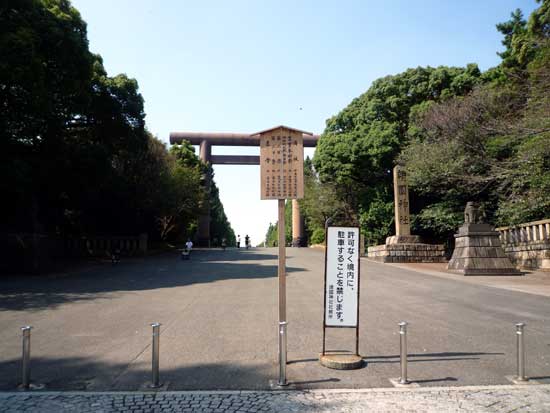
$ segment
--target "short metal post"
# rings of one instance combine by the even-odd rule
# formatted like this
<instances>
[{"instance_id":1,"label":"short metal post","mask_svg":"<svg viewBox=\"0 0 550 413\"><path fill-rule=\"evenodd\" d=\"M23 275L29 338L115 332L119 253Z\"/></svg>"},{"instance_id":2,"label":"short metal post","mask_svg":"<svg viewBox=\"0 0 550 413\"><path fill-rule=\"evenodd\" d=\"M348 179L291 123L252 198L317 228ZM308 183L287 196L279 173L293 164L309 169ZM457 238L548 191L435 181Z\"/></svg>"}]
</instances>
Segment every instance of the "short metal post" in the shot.
<instances>
[{"instance_id":1,"label":"short metal post","mask_svg":"<svg viewBox=\"0 0 550 413\"><path fill-rule=\"evenodd\" d=\"M159 370L159 356L160 334L160 329L161 323L152 323L151 326L153 328L152 339L152 380L151 387L156 388L160 387Z\"/></svg>"},{"instance_id":2,"label":"short metal post","mask_svg":"<svg viewBox=\"0 0 550 413\"><path fill-rule=\"evenodd\" d=\"M283 321L279 323L279 373L278 386L285 386L288 384L286 378L287 351L287 343L286 332L287 322Z\"/></svg>"},{"instance_id":3,"label":"short metal post","mask_svg":"<svg viewBox=\"0 0 550 413\"><path fill-rule=\"evenodd\" d=\"M401 375L399 380L399 384L408 384L409 382L407 378L407 328L408 322L399 322L400 332L399 330L400 338L400 359Z\"/></svg>"},{"instance_id":4,"label":"short metal post","mask_svg":"<svg viewBox=\"0 0 550 413\"><path fill-rule=\"evenodd\" d=\"M30 371L31 333L32 326L25 326L21 328L22 332L22 388L28 389L30 385Z\"/></svg>"},{"instance_id":5,"label":"short metal post","mask_svg":"<svg viewBox=\"0 0 550 413\"><path fill-rule=\"evenodd\" d=\"M524 331L525 323L517 323L516 326L517 348L517 381L527 381L525 374L525 356L524 335Z\"/></svg>"}]
</instances>

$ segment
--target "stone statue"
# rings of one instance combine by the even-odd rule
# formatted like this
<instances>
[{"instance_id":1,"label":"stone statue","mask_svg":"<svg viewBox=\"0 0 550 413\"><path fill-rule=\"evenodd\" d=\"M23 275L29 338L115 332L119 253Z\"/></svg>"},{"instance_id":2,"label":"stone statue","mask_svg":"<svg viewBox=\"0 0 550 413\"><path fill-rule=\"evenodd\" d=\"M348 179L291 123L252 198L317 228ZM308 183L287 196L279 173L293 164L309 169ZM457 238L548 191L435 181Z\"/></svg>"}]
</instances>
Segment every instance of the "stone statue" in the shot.
<instances>
[{"instance_id":1,"label":"stone statue","mask_svg":"<svg viewBox=\"0 0 550 413\"><path fill-rule=\"evenodd\" d=\"M448 270L466 275L520 275L501 246L500 233L493 228L491 224L483 223L486 219L484 212L476 202L467 202L464 212L464 224L460 227L455 235L455 248L447 267Z\"/></svg>"},{"instance_id":2,"label":"stone statue","mask_svg":"<svg viewBox=\"0 0 550 413\"><path fill-rule=\"evenodd\" d=\"M483 214L479 207L477 203L469 201L471 202L468 202L464 211L464 224L478 224L483 223Z\"/></svg>"}]
</instances>

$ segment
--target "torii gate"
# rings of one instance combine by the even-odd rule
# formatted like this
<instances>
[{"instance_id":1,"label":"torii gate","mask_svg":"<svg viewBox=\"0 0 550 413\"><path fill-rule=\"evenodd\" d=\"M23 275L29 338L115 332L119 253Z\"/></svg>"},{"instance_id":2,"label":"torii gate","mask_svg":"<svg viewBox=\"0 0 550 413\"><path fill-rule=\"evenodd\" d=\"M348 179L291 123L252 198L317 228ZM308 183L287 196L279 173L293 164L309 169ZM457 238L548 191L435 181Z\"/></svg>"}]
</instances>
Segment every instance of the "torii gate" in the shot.
<instances>
[{"instance_id":1,"label":"torii gate","mask_svg":"<svg viewBox=\"0 0 550 413\"><path fill-rule=\"evenodd\" d=\"M220 133L198 132L170 132L170 144L178 144L185 140L194 145L200 145L199 156L202 161L209 164L234 165L260 165L260 157L252 155L212 155L211 147L215 145L222 146L260 146L260 139L259 135L253 135L245 133ZM292 200L292 246L297 247L305 246L304 244L305 240L303 232L303 219L300 214L300 208L297 200ZM199 218L198 235L198 242L199 246L210 246L210 208ZM313 135L303 134L303 141L304 147L315 147L319 139L319 135Z\"/></svg>"}]
</instances>

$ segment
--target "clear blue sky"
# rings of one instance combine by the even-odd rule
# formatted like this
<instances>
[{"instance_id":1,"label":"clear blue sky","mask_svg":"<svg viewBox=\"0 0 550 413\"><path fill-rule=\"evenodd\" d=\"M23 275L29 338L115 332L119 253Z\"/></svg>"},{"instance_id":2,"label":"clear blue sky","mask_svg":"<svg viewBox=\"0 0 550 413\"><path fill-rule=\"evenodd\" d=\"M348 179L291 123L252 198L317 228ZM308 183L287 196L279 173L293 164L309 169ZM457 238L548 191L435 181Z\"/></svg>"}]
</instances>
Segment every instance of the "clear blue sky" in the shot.
<instances>
[{"instance_id":1,"label":"clear blue sky","mask_svg":"<svg viewBox=\"0 0 550 413\"><path fill-rule=\"evenodd\" d=\"M323 132L326 119L337 113L368 88L372 81L379 77L400 72L410 67L447 65L462 66L475 61L483 71L498 64L497 51L502 50L500 33L494 28L496 23L508 20L511 11L519 7L527 17L537 4L534 0L447 0L269 1L91 0L72 0L87 24L91 51L103 55L105 67L111 76L122 72L138 80L145 104L147 126L151 132L167 143L170 131L207 131L254 132L281 124L317 133ZM276 201L260 201L259 166L215 166L216 180L229 220L237 233L251 235L253 244L261 243L270 222L276 222ZM257 148L219 148L214 148L214 154L258 154Z\"/></svg>"}]
</instances>

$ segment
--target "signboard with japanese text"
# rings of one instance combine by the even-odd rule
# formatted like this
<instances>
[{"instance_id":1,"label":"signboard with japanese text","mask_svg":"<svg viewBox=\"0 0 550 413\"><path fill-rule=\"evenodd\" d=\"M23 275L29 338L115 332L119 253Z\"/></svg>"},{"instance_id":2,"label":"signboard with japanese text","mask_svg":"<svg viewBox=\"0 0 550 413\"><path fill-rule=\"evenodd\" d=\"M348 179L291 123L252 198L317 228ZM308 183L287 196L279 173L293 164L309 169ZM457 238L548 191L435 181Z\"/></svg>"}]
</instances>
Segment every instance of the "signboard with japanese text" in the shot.
<instances>
[{"instance_id":1,"label":"signboard with japanese text","mask_svg":"<svg viewBox=\"0 0 550 413\"><path fill-rule=\"evenodd\" d=\"M284 127L279 127L260 133L260 158L261 180L261 199L298 199L303 198L304 189L303 166L303 138L302 131L292 129Z\"/></svg>"},{"instance_id":2,"label":"signboard with japanese text","mask_svg":"<svg viewBox=\"0 0 550 413\"><path fill-rule=\"evenodd\" d=\"M325 327L358 327L359 279L360 275L359 258L359 227L328 227L327 231L326 252L325 285Z\"/></svg>"},{"instance_id":3,"label":"signboard with japanese text","mask_svg":"<svg viewBox=\"0 0 550 413\"><path fill-rule=\"evenodd\" d=\"M394 187L395 217L396 236L406 236L410 235L410 225L409 202L409 195L407 179L407 175L404 168L400 166L396 166L393 171Z\"/></svg>"}]
</instances>

